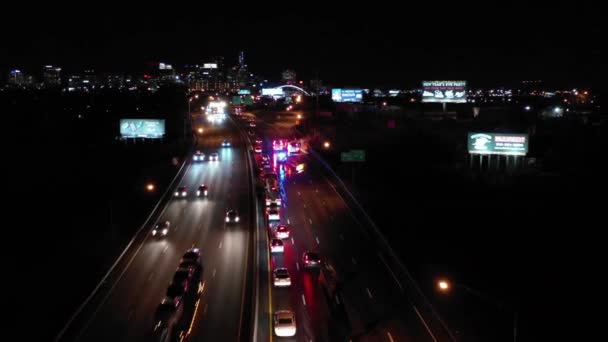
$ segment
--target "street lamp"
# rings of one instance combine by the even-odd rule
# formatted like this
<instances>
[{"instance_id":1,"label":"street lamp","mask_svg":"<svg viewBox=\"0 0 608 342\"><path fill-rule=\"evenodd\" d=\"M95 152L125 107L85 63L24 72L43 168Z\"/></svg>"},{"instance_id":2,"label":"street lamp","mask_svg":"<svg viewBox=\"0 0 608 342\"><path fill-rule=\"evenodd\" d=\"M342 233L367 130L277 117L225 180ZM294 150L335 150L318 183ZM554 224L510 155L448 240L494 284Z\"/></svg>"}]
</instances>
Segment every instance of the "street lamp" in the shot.
<instances>
[{"instance_id":1,"label":"street lamp","mask_svg":"<svg viewBox=\"0 0 608 342\"><path fill-rule=\"evenodd\" d=\"M146 190L149 192L153 192L155 189L155 185L152 183L148 183L146 186Z\"/></svg>"},{"instance_id":2,"label":"street lamp","mask_svg":"<svg viewBox=\"0 0 608 342\"><path fill-rule=\"evenodd\" d=\"M458 283L452 283L445 279L441 279L437 281L437 287L439 291L445 293L449 292L452 287L462 289L476 297L484 301L488 301L492 302L500 308L504 307L501 302L490 297L466 285ZM513 342L517 342L517 311L513 308Z\"/></svg>"},{"instance_id":3,"label":"street lamp","mask_svg":"<svg viewBox=\"0 0 608 342\"><path fill-rule=\"evenodd\" d=\"M330 143L329 141L325 141L323 145L324 147L324 148L328 149L330 147Z\"/></svg>"}]
</instances>

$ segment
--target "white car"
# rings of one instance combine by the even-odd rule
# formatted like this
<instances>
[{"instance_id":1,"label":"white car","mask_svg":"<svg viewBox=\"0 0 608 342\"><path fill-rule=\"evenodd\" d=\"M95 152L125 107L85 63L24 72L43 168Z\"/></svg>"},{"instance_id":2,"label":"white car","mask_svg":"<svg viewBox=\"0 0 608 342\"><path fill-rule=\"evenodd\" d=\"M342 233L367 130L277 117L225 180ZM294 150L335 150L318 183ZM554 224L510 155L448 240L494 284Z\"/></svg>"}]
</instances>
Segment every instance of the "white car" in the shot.
<instances>
[{"instance_id":1,"label":"white car","mask_svg":"<svg viewBox=\"0 0 608 342\"><path fill-rule=\"evenodd\" d=\"M291 286L291 281L289 273L287 269L285 268L278 268L274 270L273 275L273 283L275 287L286 287Z\"/></svg>"},{"instance_id":2,"label":"white car","mask_svg":"<svg viewBox=\"0 0 608 342\"><path fill-rule=\"evenodd\" d=\"M274 331L276 336L281 337L288 337L295 336L296 332L296 327L295 312L288 310L280 310L275 312L274 317Z\"/></svg>"},{"instance_id":3,"label":"white car","mask_svg":"<svg viewBox=\"0 0 608 342\"><path fill-rule=\"evenodd\" d=\"M288 239L290 235L290 230L288 226L284 225L278 225L275 230L275 237L279 239Z\"/></svg>"},{"instance_id":4,"label":"white car","mask_svg":"<svg viewBox=\"0 0 608 342\"><path fill-rule=\"evenodd\" d=\"M219 157L218 153L215 152L210 154L209 159L211 161L219 161Z\"/></svg>"},{"instance_id":5,"label":"white car","mask_svg":"<svg viewBox=\"0 0 608 342\"><path fill-rule=\"evenodd\" d=\"M267 213L269 222L270 221L276 221L280 220L280 217L279 210L275 208L272 209L269 209Z\"/></svg>"},{"instance_id":6,"label":"white car","mask_svg":"<svg viewBox=\"0 0 608 342\"><path fill-rule=\"evenodd\" d=\"M200 152L201 151L196 151L193 157L193 160L196 161L204 161L205 157L204 153Z\"/></svg>"},{"instance_id":7,"label":"white car","mask_svg":"<svg viewBox=\"0 0 608 342\"><path fill-rule=\"evenodd\" d=\"M186 186L181 186L175 191L174 196L177 197L186 197L187 195L187 191L188 191Z\"/></svg>"},{"instance_id":8,"label":"white car","mask_svg":"<svg viewBox=\"0 0 608 342\"><path fill-rule=\"evenodd\" d=\"M273 239L270 241L270 245L271 253L283 253L284 251L284 245L282 240L278 239Z\"/></svg>"}]
</instances>

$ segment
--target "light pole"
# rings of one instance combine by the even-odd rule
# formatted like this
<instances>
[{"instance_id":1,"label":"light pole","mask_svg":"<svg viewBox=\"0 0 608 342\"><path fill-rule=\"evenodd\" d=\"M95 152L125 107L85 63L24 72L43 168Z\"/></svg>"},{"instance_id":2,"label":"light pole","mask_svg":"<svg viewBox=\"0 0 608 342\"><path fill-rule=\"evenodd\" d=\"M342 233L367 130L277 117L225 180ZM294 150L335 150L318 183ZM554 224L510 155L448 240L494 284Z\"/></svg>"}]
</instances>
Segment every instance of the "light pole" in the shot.
<instances>
[{"instance_id":1,"label":"light pole","mask_svg":"<svg viewBox=\"0 0 608 342\"><path fill-rule=\"evenodd\" d=\"M446 293L450 292L452 288L457 288L462 289L474 296L484 301L493 303L497 306L502 309L504 306L502 302L480 292L464 284L457 283L453 283L446 279L441 279L437 281L437 288L441 293ZM513 342L517 342L518 326L518 319L517 310L513 307Z\"/></svg>"},{"instance_id":2,"label":"light pole","mask_svg":"<svg viewBox=\"0 0 608 342\"><path fill-rule=\"evenodd\" d=\"M184 120L183 133L183 138L185 141L186 137L186 123L191 117L191 103L193 99L198 99L198 94L195 94L194 97L189 97L188 100L188 107L187 116Z\"/></svg>"}]
</instances>

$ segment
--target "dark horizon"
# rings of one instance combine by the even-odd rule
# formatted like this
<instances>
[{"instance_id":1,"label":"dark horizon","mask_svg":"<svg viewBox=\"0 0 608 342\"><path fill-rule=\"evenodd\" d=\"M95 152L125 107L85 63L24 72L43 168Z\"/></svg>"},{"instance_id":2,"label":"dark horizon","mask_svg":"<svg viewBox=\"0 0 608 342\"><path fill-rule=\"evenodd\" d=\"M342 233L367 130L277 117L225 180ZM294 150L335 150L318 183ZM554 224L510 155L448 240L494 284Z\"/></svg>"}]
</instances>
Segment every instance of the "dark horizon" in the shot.
<instances>
[{"instance_id":1,"label":"dark horizon","mask_svg":"<svg viewBox=\"0 0 608 342\"><path fill-rule=\"evenodd\" d=\"M23 28L20 35L9 35L11 23L5 23L3 42L10 48L0 56L0 72L4 81L9 70L16 68L35 76L40 74L43 65L49 64L61 66L66 74L77 73L90 67L99 72L117 72L132 73L149 72L151 62L165 61L178 67L188 64L202 63L210 56L224 56L227 65L236 65L238 51L244 50L249 70L270 80L278 79L282 70L293 69L300 79L309 80L318 76L327 84L346 86L370 86L405 88L415 86L425 79L465 79L473 86L484 87L516 84L523 80L542 79L548 87L596 87L600 86L598 69L602 63L598 44L600 32L596 21L590 20L583 29L576 25L585 23L585 16L572 17L572 26L554 25L549 14L520 14L517 21L492 23L479 19L458 22L458 27L447 33L440 27L428 28L423 24L403 23L403 17L369 16L363 18L322 16L311 21L310 17L285 15L270 19L266 17L216 16L204 19L203 25L194 13L163 17L163 13L127 12L117 13L95 12L84 16L62 14L31 17L32 25Z\"/></svg>"}]
</instances>

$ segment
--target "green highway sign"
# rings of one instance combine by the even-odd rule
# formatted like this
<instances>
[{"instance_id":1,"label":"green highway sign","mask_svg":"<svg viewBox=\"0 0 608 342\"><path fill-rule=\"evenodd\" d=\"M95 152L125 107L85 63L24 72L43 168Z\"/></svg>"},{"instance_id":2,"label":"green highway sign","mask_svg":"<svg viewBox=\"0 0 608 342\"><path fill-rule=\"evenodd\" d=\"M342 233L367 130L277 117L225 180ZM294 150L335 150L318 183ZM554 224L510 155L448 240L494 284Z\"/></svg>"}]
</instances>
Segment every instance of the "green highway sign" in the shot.
<instances>
[{"instance_id":1,"label":"green highway sign","mask_svg":"<svg viewBox=\"0 0 608 342\"><path fill-rule=\"evenodd\" d=\"M344 162L365 162L365 150L349 150L351 151L341 153L341 161Z\"/></svg>"},{"instance_id":2,"label":"green highway sign","mask_svg":"<svg viewBox=\"0 0 608 342\"><path fill-rule=\"evenodd\" d=\"M468 151L472 154L490 154L523 156L527 154L528 150L529 138L527 134L513 134L491 133L468 133Z\"/></svg>"}]
</instances>

